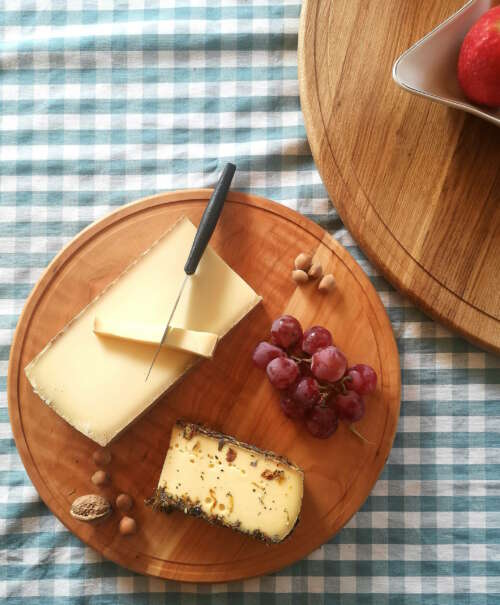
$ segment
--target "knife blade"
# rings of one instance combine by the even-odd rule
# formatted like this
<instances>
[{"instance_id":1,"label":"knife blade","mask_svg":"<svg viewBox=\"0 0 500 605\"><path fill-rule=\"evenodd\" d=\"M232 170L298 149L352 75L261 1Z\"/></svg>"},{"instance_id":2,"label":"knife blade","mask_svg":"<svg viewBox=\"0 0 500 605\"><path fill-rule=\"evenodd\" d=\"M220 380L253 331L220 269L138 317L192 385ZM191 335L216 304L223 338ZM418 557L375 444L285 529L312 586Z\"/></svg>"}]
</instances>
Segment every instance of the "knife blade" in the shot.
<instances>
[{"instance_id":1,"label":"knife blade","mask_svg":"<svg viewBox=\"0 0 500 605\"><path fill-rule=\"evenodd\" d=\"M185 275L170 314L159 345L156 350L146 376L145 381L147 381L157 358L166 339L174 315L182 296L182 294L189 279L195 272L216 226L219 218L236 169L235 165L231 163L227 163L224 168L203 214L184 268Z\"/></svg>"}]
</instances>

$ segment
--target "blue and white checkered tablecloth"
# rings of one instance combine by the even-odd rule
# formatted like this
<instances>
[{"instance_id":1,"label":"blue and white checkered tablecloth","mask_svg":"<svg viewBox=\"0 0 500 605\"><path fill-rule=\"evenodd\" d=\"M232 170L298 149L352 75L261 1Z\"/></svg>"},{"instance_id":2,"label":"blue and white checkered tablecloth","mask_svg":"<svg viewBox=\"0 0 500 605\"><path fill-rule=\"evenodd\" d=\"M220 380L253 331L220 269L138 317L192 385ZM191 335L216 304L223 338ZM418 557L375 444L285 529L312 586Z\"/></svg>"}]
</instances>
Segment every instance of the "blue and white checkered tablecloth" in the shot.
<instances>
[{"instance_id":1,"label":"blue and white checkered tablecloth","mask_svg":"<svg viewBox=\"0 0 500 605\"><path fill-rule=\"evenodd\" d=\"M374 270L341 224L316 171L309 150L299 106L296 53L300 3L286 0L196 0L176 3L151 0L0 0L0 602L37 604L276 603L495 605L500 604L500 360L471 346L419 312ZM403 395L398 433L387 466L363 508L335 538L304 560L274 575L226 585L185 585L139 576L104 560L67 531L41 502L24 470L13 441L7 412L6 379L10 341L23 303L44 268L62 246L85 226L123 203L163 190L213 185L223 162L234 159L239 167L233 187L272 198L317 220L345 245L372 279L390 315L401 355Z\"/></svg>"}]
</instances>

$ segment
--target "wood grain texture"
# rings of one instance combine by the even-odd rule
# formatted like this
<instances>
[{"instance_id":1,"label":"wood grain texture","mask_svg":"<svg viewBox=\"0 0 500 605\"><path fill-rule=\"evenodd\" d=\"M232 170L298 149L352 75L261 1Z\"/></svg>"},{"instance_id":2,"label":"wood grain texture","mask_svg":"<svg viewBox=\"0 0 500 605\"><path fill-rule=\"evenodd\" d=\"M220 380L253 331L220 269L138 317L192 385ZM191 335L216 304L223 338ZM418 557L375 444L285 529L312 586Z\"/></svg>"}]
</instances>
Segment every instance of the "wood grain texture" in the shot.
<instances>
[{"instance_id":1,"label":"wood grain texture","mask_svg":"<svg viewBox=\"0 0 500 605\"><path fill-rule=\"evenodd\" d=\"M392 65L401 53L460 7L464 0L405 2L397 0L366 2L362 0L305 0L302 9L299 43L299 72L301 103L313 156L330 196L346 225L369 257L393 283L432 316L460 332L474 343L498 353L500 345L500 130L490 123L412 95L400 89L391 79Z\"/></svg>"},{"instance_id":2,"label":"wood grain texture","mask_svg":"<svg viewBox=\"0 0 500 605\"><path fill-rule=\"evenodd\" d=\"M132 495L139 532L130 538L117 533L119 514L95 528L70 517L70 503L78 496L96 491L89 480L95 469L91 456L97 446L63 421L33 393L22 370L45 343L177 219L185 214L197 225L211 191L199 190L158 195L124 207L84 230L51 263L29 297L18 324L11 351L8 380L9 411L15 440L24 464L42 499L74 534L108 558L137 572L186 581L227 581L272 572L303 557L334 535L361 506L381 471L390 450L399 414L400 388L399 359L389 320L373 286L349 254L318 226L294 212L266 200L231 191L211 245L265 300L219 344L213 360L204 360L168 394L111 445L113 459L109 469L113 484L100 492L111 499L121 491ZM305 470L305 494L300 524L288 541L270 547L224 528L216 528L177 512L169 516L154 512L142 503L155 489L169 442L171 426L178 417L204 424L248 442L287 456ZM328 326L352 363L367 362L377 369L381 384L367 403L367 414L358 427L374 445L363 444L342 425L333 438L324 441L311 438L303 427L285 418L279 409L278 398L261 371L253 367L250 356L256 343L268 335L271 319L286 311L297 316L305 326L319 323ZM300 251L313 251L326 268L335 274L339 288L327 296L320 294L312 283L298 289L289 276L294 258Z\"/></svg>"}]
</instances>

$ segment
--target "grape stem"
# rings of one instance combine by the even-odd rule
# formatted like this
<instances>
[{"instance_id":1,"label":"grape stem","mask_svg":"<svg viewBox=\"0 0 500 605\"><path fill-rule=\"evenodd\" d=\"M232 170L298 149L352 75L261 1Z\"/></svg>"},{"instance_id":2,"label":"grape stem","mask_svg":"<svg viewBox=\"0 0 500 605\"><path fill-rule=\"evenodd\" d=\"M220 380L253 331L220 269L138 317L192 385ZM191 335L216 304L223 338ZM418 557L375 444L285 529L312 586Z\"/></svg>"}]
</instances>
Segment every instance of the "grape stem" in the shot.
<instances>
[{"instance_id":1,"label":"grape stem","mask_svg":"<svg viewBox=\"0 0 500 605\"><path fill-rule=\"evenodd\" d=\"M360 439L364 442L371 445L375 445L375 443L368 440L360 433L355 429L353 424L350 424L348 429Z\"/></svg>"},{"instance_id":2,"label":"grape stem","mask_svg":"<svg viewBox=\"0 0 500 605\"><path fill-rule=\"evenodd\" d=\"M312 358L300 357L292 355L289 355L290 358L298 363L306 363L311 364L312 360Z\"/></svg>"},{"instance_id":3,"label":"grape stem","mask_svg":"<svg viewBox=\"0 0 500 605\"><path fill-rule=\"evenodd\" d=\"M344 377L333 385L333 389L337 394L340 393L344 395L347 393L347 389L345 383L347 381L352 381L352 380L351 376L344 376Z\"/></svg>"},{"instance_id":4,"label":"grape stem","mask_svg":"<svg viewBox=\"0 0 500 605\"><path fill-rule=\"evenodd\" d=\"M326 385L319 385L320 392L324 395L332 393L347 395L346 381L352 382L352 377L346 374L344 377L335 383ZM289 354L289 358L293 360L298 364L303 363L310 365L312 364L312 357L300 357L295 355ZM323 398L326 400L326 397Z\"/></svg>"}]
</instances>

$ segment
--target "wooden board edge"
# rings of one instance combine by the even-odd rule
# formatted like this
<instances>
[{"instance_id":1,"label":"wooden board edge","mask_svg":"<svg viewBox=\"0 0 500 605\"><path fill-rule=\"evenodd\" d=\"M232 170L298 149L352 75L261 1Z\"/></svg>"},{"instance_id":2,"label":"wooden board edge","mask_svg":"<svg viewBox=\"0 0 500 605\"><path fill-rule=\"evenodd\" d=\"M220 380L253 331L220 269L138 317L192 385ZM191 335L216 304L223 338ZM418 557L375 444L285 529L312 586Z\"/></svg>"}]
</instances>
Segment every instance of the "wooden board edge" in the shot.
<instances>
[{"instance_id":1,"label":"wooden board edge","mask_svg":"<svg viewBox=\"0 0 500 605\"><path fill-rule=\"evenodd\" d=\"M330 155L330 164L335 173L335 178L322 169L322 147L319 141L324 135L325 127L315 78L311 81L310 73L316 73L315 44L307 42L310 36L315 35L316 21L316 14L319 4L318 0L303 0L299 24L298 61L299 93L306 132L314 161L331 200L337 210L342 221L368 258L394 286L399 291L432 318L478 347L500 356L500 322L464 301L438 281L414 260L387 229L384 224L380 223L387 237L392 240L413 265L414 272L412 282L416 273L428 285L420 291L412 290L411 285L403 281L400 274L390 269L378 252L378 245L369 241L347 211L347 206L353 202L353 198L336 162L329 144L323 148L328 148ZM441 314L433 309L423 294L433 285L441 288L440 294L444 297L448 308L459 309L462 314L480 317L487 325L474 332L462 326L450 315ZM337 196L332 193L340 186L338 181L342 181L343 196ZM498 338L492 344L491 335L498 334Z\"/></svg>"},{"instance_id":2,"label":"wooden board edge","mask_svg":"<svg viewBox=\"0 0 500 605\"><path fill-rule=\"evenodd\" d=\"M139 211L167 203L173 203L188 199L209 199L212 189L198 189L166 193L144 198L120 207L88 226L67 243L46 268L25 303L17 324L10 353L7 382L8 406L14 439L27 473L44 501L51 499L25 441L19 409L18 384L22 370L19 366L19 360L25 336L33 309L48 283L79 248L89 242L97 233ZM377 464L371 467L370 480L370 492L384 465L391 448L399 415L401 382L398 353L390 322L376 290L350 254L332 237L314 222L283 206L262 197L231 191L228 201L254 206L283 217L308 231L320 241L328 242L328 247L345 263L355 270L362 281L371 305L382 309L382 315L385 326L384 334L390 334L388 355L396 361L397 390L394 396L396 408L390 416L382 440L384 447L377 450ZM215 564L209 576L205 567L203 579L198 576L193 566L187 570L185 565L172 562L159 562L154 574L167 579L196 582L229 582L274 572L295 562L296 556L279 553L275 558L275 564L270 567L249 571L243 565L238 573L228 569L224 564L219 570ZM116 563L139 573L151 573L153 567L150 560L135 556L132 560L116 555L120 553L103 549L103 555ZM51 512L71 531L64 519L65 512L59 507L57 502L52 502ZM350 515L337 517L332 536L346 523ZM306 546L309 553L324 542L311 537ZM356 511L365 499L366 495L356 501ZM91 539L85 540L78 537L92 548Z\"/></svg>"}]
</instances>

